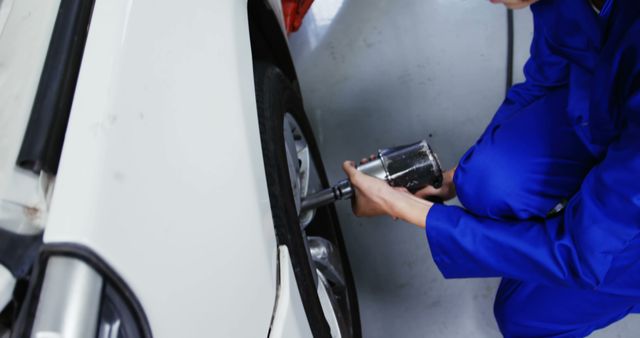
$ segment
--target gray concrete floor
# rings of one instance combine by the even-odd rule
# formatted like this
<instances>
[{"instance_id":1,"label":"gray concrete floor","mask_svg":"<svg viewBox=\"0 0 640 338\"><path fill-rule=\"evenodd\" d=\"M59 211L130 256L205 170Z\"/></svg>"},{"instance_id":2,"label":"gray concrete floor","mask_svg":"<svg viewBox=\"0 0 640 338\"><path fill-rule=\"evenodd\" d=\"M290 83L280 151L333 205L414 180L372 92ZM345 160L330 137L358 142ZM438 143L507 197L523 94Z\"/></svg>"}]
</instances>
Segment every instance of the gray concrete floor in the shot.
<instances>
[{"instance_id":1,"label":"gray concrete floor","mask_svg":"<svg viewBox=\"0 0 640 338\"><path fill-rule=\"evenodd\" d=\"M505 91L506 15L503 8L490 5L487 1L455 0L423 0L401 1L371 0L316 0L300 31L289 37L306 106L330 179L335 180L344 176L339 167L344 159L358 159L382 147L407 143L427 137L446 168L454 165L466 149L473 144L501 102ZM445 280L432 261L424 232L416 227L386 218L360 219L354 217L346 203L337 205L358 290L364 337L500 337L492 313L492 304L498 279ZM517 41L517 68L521 67L528 54L528 43L531 37L531 19L529 11L516 13ZM640 320L633 316L593 336L598 337L634 337L640 334Z\"/></svg>"}]
</instances>

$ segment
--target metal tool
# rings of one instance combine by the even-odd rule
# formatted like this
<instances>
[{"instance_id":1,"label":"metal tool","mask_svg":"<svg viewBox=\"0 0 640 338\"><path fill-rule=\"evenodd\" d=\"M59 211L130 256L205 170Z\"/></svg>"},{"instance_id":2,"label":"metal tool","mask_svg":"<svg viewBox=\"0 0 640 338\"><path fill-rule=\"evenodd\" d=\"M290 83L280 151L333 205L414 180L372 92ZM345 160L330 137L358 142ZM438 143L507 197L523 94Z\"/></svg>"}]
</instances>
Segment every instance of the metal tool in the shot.
<instances>
[{"instance_id":1,"label":"metal tool","mask_svg":"<svg viewBox=\"0 0 640 338\"><path fill-rule=\"evenodd\" d=\"M437 157L425 139L413 144L378 150L376 158L357 167L360 172L387 181L392 187L404 187L413 193L429 185L440 188L443 180L441 167ZM350 199L355 195L348 179L343 179L330 188L306 196L302 201L301 212L307 211L341 200Z\"/></svg>"}]
</instances>

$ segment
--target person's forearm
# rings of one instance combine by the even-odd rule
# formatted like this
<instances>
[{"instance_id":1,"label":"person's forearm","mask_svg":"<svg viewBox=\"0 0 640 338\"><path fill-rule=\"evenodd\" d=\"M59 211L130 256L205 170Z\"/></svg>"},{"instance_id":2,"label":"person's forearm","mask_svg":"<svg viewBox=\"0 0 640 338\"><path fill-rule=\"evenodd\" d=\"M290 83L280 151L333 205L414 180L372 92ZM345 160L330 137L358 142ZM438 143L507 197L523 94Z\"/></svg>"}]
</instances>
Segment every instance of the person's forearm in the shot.
<instances>
[{"instance_id":1,"label":"person's forearm","mask_svg":"<svg viewBox=\"0 0 640 338\"><path fill-rule=\"evenodd\" d=\"M393 191L393 193L386 196L385 204L387 205L387 211L390 216L394 217L423 228L425 227L426 218L430 208L433 204L431 202L418 198L411 194L400 191Z\"/></svg>"}]
</instances>

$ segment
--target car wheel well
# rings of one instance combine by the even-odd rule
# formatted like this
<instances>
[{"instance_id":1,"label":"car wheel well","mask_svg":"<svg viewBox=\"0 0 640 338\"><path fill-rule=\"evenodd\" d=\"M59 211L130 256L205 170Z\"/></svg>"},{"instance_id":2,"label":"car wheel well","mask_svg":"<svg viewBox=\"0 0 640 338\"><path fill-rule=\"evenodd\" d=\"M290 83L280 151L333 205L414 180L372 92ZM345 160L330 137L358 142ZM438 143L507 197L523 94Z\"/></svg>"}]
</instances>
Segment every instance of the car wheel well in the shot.
<instances>
[{"instance_id":1,"label":"car wheel well","mask_svg":"<svg viewBox=\"0 0 640 338\"><path fill-rule=\"evenodd\" d=\"M248 13L251 45L253 62L264 61L277 66L293 84L297 87L297 77L286 39L281 27L278 23L278 19L270 5L266 0L248 0Z\"/></svg>"}]
</instances>

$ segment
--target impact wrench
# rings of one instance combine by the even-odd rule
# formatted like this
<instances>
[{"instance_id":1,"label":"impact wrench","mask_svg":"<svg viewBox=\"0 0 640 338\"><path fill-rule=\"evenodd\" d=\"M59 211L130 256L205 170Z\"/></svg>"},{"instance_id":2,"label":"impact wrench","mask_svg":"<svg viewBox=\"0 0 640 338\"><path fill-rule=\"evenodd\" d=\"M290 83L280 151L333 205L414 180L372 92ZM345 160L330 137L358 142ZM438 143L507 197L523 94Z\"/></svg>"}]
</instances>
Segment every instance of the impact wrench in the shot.
<instances>
[{"instance_id":1,"label":"impact wrench","mask_svg":"<svg viewBox=\"0 0 640 338\"><path fill-rule=\"evenodd\" d=\"M426 140L407 145L378 150L376 158L364 164L357 166L357 170L368 175L384 180L393 187L403 187L414 193L429 185L440 189L443 179L441 167L438 159ZM302 201L301 212L312 210L339 200L351 199L354 195L354 191L348 179L343 179L330 188L306 196Z\"/></svg>"}]
</instances>

